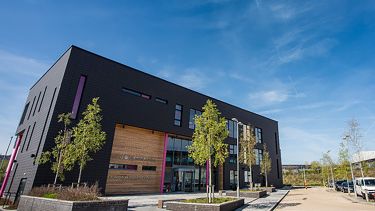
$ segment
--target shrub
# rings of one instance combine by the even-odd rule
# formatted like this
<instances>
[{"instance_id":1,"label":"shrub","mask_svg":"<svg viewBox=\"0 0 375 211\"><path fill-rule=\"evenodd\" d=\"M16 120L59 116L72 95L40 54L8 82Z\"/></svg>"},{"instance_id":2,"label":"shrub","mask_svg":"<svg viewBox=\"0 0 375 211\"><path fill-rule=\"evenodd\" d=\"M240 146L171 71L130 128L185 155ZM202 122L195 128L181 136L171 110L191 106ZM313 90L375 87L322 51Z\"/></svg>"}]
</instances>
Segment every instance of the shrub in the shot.
<instances>
[{"instance_id":1,"label":"shrub","mask_svg":"<svg viewBox=\"0 0 375 211\"><path fill-rule=\"evenodd\" d=\"M37 187L33 188L29 194L31 196L42 197L47 198L51 198L70 201L86 201L99 200L100 193L98 188L96 184L92 186L80 187L71 188L73 187L66 187L58 188L42 186L43 187Z\"/></svg>"}]
</instances>

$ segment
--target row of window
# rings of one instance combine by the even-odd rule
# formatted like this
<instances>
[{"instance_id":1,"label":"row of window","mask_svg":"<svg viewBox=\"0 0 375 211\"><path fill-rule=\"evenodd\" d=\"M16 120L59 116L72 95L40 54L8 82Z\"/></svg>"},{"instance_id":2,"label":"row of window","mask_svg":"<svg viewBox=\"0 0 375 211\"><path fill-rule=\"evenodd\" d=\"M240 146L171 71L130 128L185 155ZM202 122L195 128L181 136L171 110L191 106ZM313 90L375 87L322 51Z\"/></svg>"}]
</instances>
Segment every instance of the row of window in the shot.
<instances>
[{"instance_id":1,"label":"row of window","mask_svg":"<svg viewBox=\"0 0 375 211\"><path fill-rule=\"evenodd\" d=\"M126 88L122 88L122 91L125 93L140 97L145 98L143 99L151 100L151 95L146 94L135 90ZM165 104L168 104L168 101L164 99L157 97L155 99L156 103L157 102Z\"/></svg>"},{"instance_id":2,"label":"row of window","mask_svg":"<svg viewBox=\"0 0 375 211\"><path fill-rule=\"evenodd\" d=\"M236 185L237 183L237 171L235 170L230 170L230 185ZM249 183L250 181L251 174L250 171L244 171L244 181L245 183Z\"/></svg>"},{"instance_id":3,"label":"row of window","mask_svg":"<svg viewBox=\"0 0 375 211\"><path fill-rule=\"evenodd\" d=\"M138 166L137 165L123 164L118 164L110 163L109 165L109 169L127 170L137 170L138 168ZM156 166L142 166L142 170L145 171L156 171Z\"/></svg>"},{"instance_id":4,"label":"row of window","mask_svg":"<svg viewBox=\"0 0 375 211\"><path fill-rule=\"evenodd\" d=\"M229 162L232 163L236 163L237 161L237 145L231 145L233 144L229 145ZM263 150L259 149L254 149L255 159L255 165L260 165L261 162L263 157Z\"/></svg>"},{"instance_id":5,"label":"row of window","mask_svg":"<svg viewBox=\"0 0 375 211\"><path fill-rule=\"evenodd\" d=\"M40 112L43 102L46 93L47 87L48 86L46 86L43 93L42 98L40 98L42 93L42 91L40 91L37 99L36 104L35 102L36 98L36 96L34 96L33 100L32 105L29 112L28 117L29 120L31 113L33 113L32 116L34 116L39 103L39 105L38 112ZM25 106L19 124L20 126L23 123L30 104L30 102L28 102ZM35 104L35 108L34 106L34 102ZM39 102L39 100L40 101L40 105Z\"/></svg>"},{"instance_id":6,"label":"row of window","mask_svg":"<svg viewBox=\"0 0 375 211\"><path fill-rule=\"evenodd\" d=\"M175 104L174 125L177 126L182 126L182 120L183 106L179 104ZM233 138L237 138L237 123L232 120L227 120L227 128L229 132L229 137ZM194 109L190 109L189 120L189 128L191 129L195 129L195 120L194 120L196 116L200 116L202 113L201 111ZM151 95L146 94L135 90L126 88L122 88L123 92L149 100L151 99ZM256 138L257 143L262 143L262 129L260 128L255 128L254 130L254 134ZM157 97L156 96L155 101L161 103L166 104L169 102L165 99L164 99ZM244 131L242 127L239 127L240 131Z\"/></svg>"}]
</instances>

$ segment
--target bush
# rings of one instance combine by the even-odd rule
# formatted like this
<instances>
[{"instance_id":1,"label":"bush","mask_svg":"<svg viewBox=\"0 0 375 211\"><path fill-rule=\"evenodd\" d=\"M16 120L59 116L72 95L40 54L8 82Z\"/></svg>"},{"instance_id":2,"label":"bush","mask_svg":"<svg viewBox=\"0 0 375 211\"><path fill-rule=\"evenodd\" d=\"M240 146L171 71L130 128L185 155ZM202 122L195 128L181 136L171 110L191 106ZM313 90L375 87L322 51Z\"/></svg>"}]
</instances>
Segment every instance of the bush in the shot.
<instances>
[{"instance_id":1,"label":"bush","mask_svg":"<svg viewBox=\"0 0 375 211\"><path fill-rule=\"evenodd\" d=\"M42 186L43 187L37 187L33 188L29 194L31 196L41 197L46 198L51 198L70 201L86 201L99 200L100 193L98 188L96 184L92 186L80 187L71 188L73 187L66 187L58 188Z\"/></svg>"}]
</instances>

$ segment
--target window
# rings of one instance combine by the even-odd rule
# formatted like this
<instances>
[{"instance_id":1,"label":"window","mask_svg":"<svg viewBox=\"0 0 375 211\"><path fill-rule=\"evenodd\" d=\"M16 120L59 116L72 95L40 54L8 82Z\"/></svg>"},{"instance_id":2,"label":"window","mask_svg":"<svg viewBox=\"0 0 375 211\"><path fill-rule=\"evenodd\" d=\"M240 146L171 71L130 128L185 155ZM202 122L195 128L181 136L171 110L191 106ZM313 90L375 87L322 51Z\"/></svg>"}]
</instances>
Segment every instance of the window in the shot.
<instances>
[{"instance_id":1,"label":"window","mask_svg":"<svg viewBox=\"0 0 375 211\"><path fill-rule=\"evenodd\" d=\"M256 161L255 163L256 165L260 165L261 162L263 157L263 150L259 149L254 149L254 152Z\"/></svg>"},{"instance_id":2,"label":"window","mask_svg":"<svg viewBox=\"0 0 375 211\"><path fill-rule=\"evenodd\" d=\"M168 101L164 99L156 97L155 100L157 102L165 104L168 104Z\"/></svg>"},{"instance_id":3,"label":"window","mask_svg":"<svg viewBox=\"0 0 375 211\"><path fill-rule=\"evenodd\" d=\"M256 143L262 143L262 129L260 128L255 128L255 131Z\"/></svg>"},{"instance_id":4,"label":"window","mask_svg":"<svg viewBox=\"0 0 375 211\"><path fill-rule=\"evenodd\" d=\"M244 171L244 181L245 183L249 183L250 182L250 178L251 176L250 171Z\"/></svg>"},{"instance_id":5,"label":"window","mask_svg":"<svg viewBox=\"0 0 375 211\"><path fill-rule=\"evenodd\" d=\"M227 128L229 132L229 137L236 138L237 138L237 123L231 120L227 120Z\"/></svg>"},{"instance_id":6,"label":"window","mask_svg":"<svg viewBox=\"0 0 375 211\"><path fill-rule=\"evenodd\" d=\"M195 116L199 116L201 115L201 111L196 110L194 109L190 109L189 122L189 128L191 129L195 129Z\"/></svg>"},{"instance_id":7,"label":"window","mask_svg":"<svg viewBox=\"0 0 375 211\"><path fill-rule=\"evenodd\" d=\"M237 146L235 145L229 145L229 162L232 163L236 163L237 159Z\"/></svg>"},{"instance_id":8,"label":"window","mask_svg":"<svg viewBox=\"0 0 375 211\"><path fill-rule=\"evenodd\" d=\"M181 126L182 112L182 107L183 109L182 105L176 104L175 109L174 125L179 126Z\"/></svg>"},{"instance_id":9,"label":"window","mask_svg":"<svg viewBox=\"0 0 375 211\"><path fill-rule=\"evenodd\" d=\"M276 164L277 168L277 176L279 180L280 178L280 173L279 164L279 160L277 159L276 158L276 162L277 166Z\"/></svg>"},{"instance_id":10,"label":"window","mask_svg":"<svg viewBox=\"0 0 375 211\"><path fill-rule=\"evenodd\" d=\"M110 165L109 163L109 169L114 169L129 170L137 170L137 165L120 164L115 164L111 163Z\"/></svg>"},{"instance_id":11,"label":"window","mask_svg":"<svg viewBox=\"0 0 375 211\"><path fill-rule=\"evenodd\" d=\"M193 166L194 164L192 159L188 157L188 147L192 144L191 140L174 137L169 137L168 140L166 163L167 166L178 165L186 165Z\"/></svg>"},{"instance_id":12,"label":"window","mask_svg":"<svg viewBox=\"0 0 375 211\"><path fill-rule=\"evenodd\" d=\"M274 135L275 133L275 142L276 154L278 154L278 147L279 149L278 144L277 134L275 131Z\"/></svg>"},{"instance_id":13,"label":"window","mask_svg":"<svg viewBox=\"0 0 375 211\"><path fill-rule=\"evenodd\" d=\"M131 89L123 88L122 87L122 91L125 93L127 93L135 96L142 97L142 98L150 100L151 98L151 96L137 91Z\"/></svg>"},{"instance_id":14,"label":"window","mask_svg":"<svg viewBox=\"0 0 375 211\"><path fill-rule=\"evenodd\" d=\"M26 114L27 111L29 106L29 104L28 102L25 106L24 111L23 111L19 125L21 125L24 121Z\"/></svg>"},{"instance_id":15,"label":"window","mask_svg":"<svg viewBox=\"0 0 375 211\"><path fill-rule=\"evenodd\" d=\"M234 170L230 170L230 184L231 186L236 185L237 177L237 171Z\"/></svg>"},{"instance_id":16,"label":"window","mask_svg":"<svg viewBox=\"0 0 375 211\"><path fill-rule=\"evenodd\" d=\"M156 171L156 166L142 166L142 170L147 171Z\"/></svg>"}]
</instances>

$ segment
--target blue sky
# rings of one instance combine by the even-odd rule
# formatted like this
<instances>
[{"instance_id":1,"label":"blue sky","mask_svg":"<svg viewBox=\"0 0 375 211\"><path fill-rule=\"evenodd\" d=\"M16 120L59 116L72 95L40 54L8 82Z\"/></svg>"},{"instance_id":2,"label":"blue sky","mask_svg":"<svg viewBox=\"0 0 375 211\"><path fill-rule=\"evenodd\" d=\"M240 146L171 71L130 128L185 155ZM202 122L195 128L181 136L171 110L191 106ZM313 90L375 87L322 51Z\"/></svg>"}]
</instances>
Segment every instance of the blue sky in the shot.
<instances>
[{"instance_id":1,"label":"blue sky","mask_svg":"<svg viewBox=\"0 0 375 211\"><path fill-rule=\"evenodd\" d=\"M0 3L0 125L0 152L4 152L8 141L15 131L30 87L69 46L73 44L136 68L263 115L278 120L283 164L301 163L319 159L322 153L330 149L335 156L348 120L355 117L360 122L363 136L362 141L366 149L375 150L375 92L375 38L375 1L324 1L267 1L263 0L245 1L214 0L190 1L63 1L59 3L43 0L9 1Z\"/></svg>"}]
</instances>

